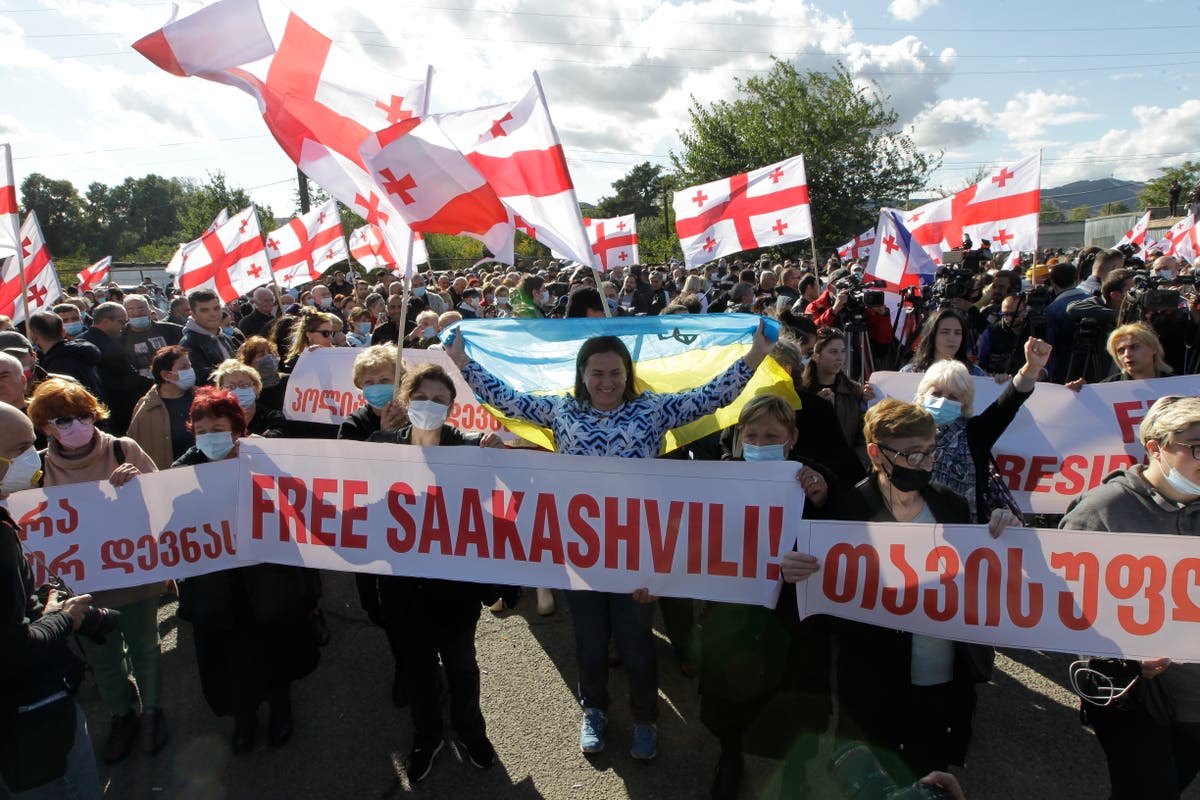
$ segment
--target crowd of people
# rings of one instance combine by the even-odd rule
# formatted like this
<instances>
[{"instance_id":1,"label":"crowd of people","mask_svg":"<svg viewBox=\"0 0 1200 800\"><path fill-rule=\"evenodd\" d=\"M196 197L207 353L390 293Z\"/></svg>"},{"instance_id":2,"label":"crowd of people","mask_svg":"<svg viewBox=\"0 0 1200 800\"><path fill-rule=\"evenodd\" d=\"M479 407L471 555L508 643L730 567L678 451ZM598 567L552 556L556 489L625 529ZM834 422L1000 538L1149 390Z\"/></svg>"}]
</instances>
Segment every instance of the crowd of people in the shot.
<instances>
[{"instance_id":1,"label":"crowd of people","mask_svg":"<svg viewBox=\"0 0 1200 800\"><path fill-rule=\"evenodd\" d=\"M339 439L425 446L504 446L496 436L466 435L446 422L456 394L451 376L434 363L397 371L398 348L443 348L481 402L552 430L558 452L589 456L657 458L664 434L732 402L768 355L791 374L801 408L774 394L759 394L744 406L737 425L665 456L706 460L795 460L807 518L987 525L995 537L1023 521L1011 500L990 477L992 448L1041 381L1078 388L1090 381L1137 380L1193 371L1200 314L1188 265L1159 254L1146 266L1118 249L1038 254L1030 264L1001 264L984 248L892 305L862 282L863 263L723 260L688 270L676 260L655 268L617 267L597 279L592 269L536 260L526 270L495 266L416 274L409 293L389 271L372 280L341 270L297 293L263 287L228 305L207 288L172 297L154 283L67 294L18 328L0 317L0 494L102 479L119 486L139 474L233 458L246 436ZM793 587L822 569L815 557L798 551L783 558L784 590L775 610L710 602L696 619L693 602L633 593L566 592L575 638L582 753L602 752L608 731L610 662L621 661L629 684L632 758L650 761L658 753L658 667L652 623L658 603L681 670L698 678L702 720L721 744L711 791L715 800L738 797L749 740L774 742L768 754L783 759L788 791L804 792L807 764L836 707L837 738L866 742L900 783L925 778L958 791L944 771L965 762L972 736L976 686L992 674L992 648L821 617L798 619ZM156 754L179 725L162 694L157 616L163 592L178 592L178 616L192 625L198 681L212 713L233 718L232 749L239 754L255 748L260 705L268 705L267 743L280 748L293 735L290 684L315 670L328 635L321 610L321 577L313 570L266 564L89 596L33 586L12 519L0 509L0 610L5 648L0 664L0 786L16 797L99 796L97 770L83 716L73 699L85 657L112 720L100 756L115 764L140 746ZM776 317L782 334L774 343L760 329L747 353L702 387L671 395L635 390L636 365L622 338L601 335L586 341L577 355L574 392L565 396L519 393L467 356L460 336L443 343L442 333L459 320L728 313ZM405 769L414 784L428 776L445 741L439 686L444 672L452 726L469 762L484 770L496 761L481 706L475 630L484 606L498 613L517 603L518 589L437 579L358 575L361 607L386 638L395 663L392 702L411 709L415 741ZM1108 761L1114 798L1176 798L1200 768L1200 668L1160 660L1138 664L1138 687L1123 703L1087 710ZM1067 529L1200 533L1200 397L1163 397L1140 424L1148 462L1113 474L1062 518ZM336 426L289 420L281 413L289 375L305 352L328 347L358 348L352 381L366 402ZM876 400L870 371L888 367L922 375L914 398ZM976 410L973 379L985 375L1007 384L994 403ZM538 612L556 614L552 592L540 589ZM95 621L99 609L117 610L119 618Z\"/></svg>"}]
</instances>

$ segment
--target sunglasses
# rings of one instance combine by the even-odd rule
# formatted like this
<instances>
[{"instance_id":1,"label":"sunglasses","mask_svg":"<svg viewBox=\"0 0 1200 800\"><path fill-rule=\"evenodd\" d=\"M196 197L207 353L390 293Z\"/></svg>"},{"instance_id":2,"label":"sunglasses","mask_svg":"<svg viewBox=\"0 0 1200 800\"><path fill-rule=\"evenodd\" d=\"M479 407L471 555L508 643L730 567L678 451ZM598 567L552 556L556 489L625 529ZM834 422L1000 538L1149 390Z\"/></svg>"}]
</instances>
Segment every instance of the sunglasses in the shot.
<instances>
[{"instance_id":1,"label":"sunglasses","mask_svg":"<svg viewBox=\"0 0 1200 800\"><path fill-rule=\"evenodd\" d=\"M321 335L329 339L334 333L330 330L314 330L309 333L317 334Z\"/></svg>"},{"instance_id":2,"label":"sunglasses","mask_svg":"<svg viewBox=\"0 0 1200 800\"><path fill-rule=\"evenodd\" d=\"M74 416L63 416L54 418L50 421L55 427L61 430L71 427L74 423L86 423L93 422L96 415L92 412L85 412Z\"/></svg>"}]
</instances>

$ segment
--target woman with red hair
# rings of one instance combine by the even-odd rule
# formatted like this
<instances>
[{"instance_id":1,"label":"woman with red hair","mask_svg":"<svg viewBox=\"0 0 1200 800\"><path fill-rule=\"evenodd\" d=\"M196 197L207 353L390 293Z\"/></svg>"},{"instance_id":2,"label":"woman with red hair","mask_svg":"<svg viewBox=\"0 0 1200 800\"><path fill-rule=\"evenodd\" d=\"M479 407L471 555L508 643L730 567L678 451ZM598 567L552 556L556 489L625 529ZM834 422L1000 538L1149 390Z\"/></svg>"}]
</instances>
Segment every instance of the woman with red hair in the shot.
<instances>
[{"instance_id":1,"label":"woman with red hair","mask_svg":"<svg viewBox=\"0 0 1200 800\"><path fill-rule=\"evenodd\" d=\"M272 564L257 564L220 571L180 581L179 617L193 624L197 664L204 697L217 716L235 716L233 747L235 754L252 750L256 735L258 706L265 700L270 708L267 741L273 747L283 746L292 735L291 682L309 674L317 665L319 654L311 623L316 603L313 580L303 568ZM247 435L245 415L234 393L208 387L197 389L189 417L196 442L173 466L192 466L237 457L239 441Z\"/></svg>"}]
</instances>

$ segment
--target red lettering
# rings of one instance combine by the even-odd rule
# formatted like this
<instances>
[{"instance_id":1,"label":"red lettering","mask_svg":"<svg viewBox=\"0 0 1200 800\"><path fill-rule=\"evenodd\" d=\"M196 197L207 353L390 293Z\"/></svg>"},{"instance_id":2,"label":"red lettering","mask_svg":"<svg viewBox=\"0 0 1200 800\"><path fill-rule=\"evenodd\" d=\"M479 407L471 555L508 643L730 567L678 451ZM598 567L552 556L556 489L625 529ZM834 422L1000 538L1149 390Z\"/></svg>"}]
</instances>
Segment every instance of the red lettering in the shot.
<instances>
[{"instance_id":1,"label":"red lettering","mask_svg":"<svg viewBox=\"0 0 1200 800\"><path fill-rule=\"evenodd\" d=\"M1117 614L1119 625L1133 635L1149 635L1159 631L1165 620L1165 603L1162 592L1167 580L1166 567L1162 559L1156 556L1135 557L1126 553L1113 558L1106 569L1105 584L1109 593L1118 600L1130 600L1140 593L1147 602L1147 618L1145 622L1137 622L1136 611L1131 605L1118 604Z\"/></svg>"},{"instance_id":2,"label":"red lettering","mask_svg":"<svg viewBox=\"0 0 1200 800\"><path fill-rule=\"evenodd\" d=\"M158 543L153 534L145 534L138 539L137 547L140 552L136 561L139 568L146 571L152 570L156 568L158 564L158 551L157 547Z\"/></svg>"},{"instance_id":3,"label":"red lettering","mask_svg":"<svg viewBox=\"0 0 1200 800\"><path fill-rule=\"evenodd\" d=\"M1029 492L1050 492L1050 486L1041 484L1042 478L1051 478L1054 474L1054 466L1057 460L1054 456L1033 456L1030 460L1029 474L1026 480L1024 491Z\"/></svg>"},{"instance_id":4,"label":"red lettering","mask_svg":"<svg viewBox=\"0 0 1200 800\"><path fill-rule=\"evenodd\" d=\"M644 500L653 568L656 573L669 574L672 569L676 547L682 520L684 505L683 501L672 501L669 505L665 535L659 513L658 500L648 499Z\"/></svg>"},{"instance_id":5,"label":"red lettering","mask_svg":"<svg viewBox=\"0 0 1200 800\"><path fill-rule=\"evenodd\" d=\"M868 544L852 545L843 542L834 545L826 554L822 591L831 601L844 604L852 602L858 594L860 582L860 563L862 572L862 598L859 605L865 609L873 609L876 605L880 581L880 564L878 552L874 546Z\"/></svg>"},{"instance_id":6,"label":"red lettering","mask_svg":"<svg viewBox=\"0 0 1200 800\"><path fill-rule=\"evenodd\" d=\"M926 616L935 621L948 621L958 613L958 588L955 580L958 574L960 563L957 553L952 548L939 546L930 551L927 557L925 567L927 571L940 573L939 582L944 592L944 603L939 605L939 589L930 587L924 590L923 606Z\"/></svg>"},{"instance_id":7,"label":"red lettering","mask_svg":"<svg viewBox=\"0 0 1200 800\"><path fill-rule=\"evenodd\" d=\"M1010 491L1019 491L1021 483L1021 475L1024 469L1024 459L1018 456L1007 454L996 454L996 465L999 474L1006 483Z\"/></svg>"},{"instance_id":8,"label":"red lettering","mask_svg":"<svg viewBox=\"0 0 1200 800\"><path fill-rule=\"evenodd\" d=\"M490 557L486 526L484 520L481 500L478 490L474 488L466 488L463 492L454 555L459 556L466 556L468 546L474 546L476 557L486 559Z\"/></svg>"},{"instance_id":9,"label":"red lettering","mask_svg":"<svg viewBox=\"0 0 1200 800\"><path fill-rule=\"evenodd\" d=\"M251 479L252 505L252 539L261 540L263 535L263 516L275 513L275 505L267 495L267 490L275 488L274 478L269 475L252 474Z\"/></svg>"},{"instance_id":10,"label":"red lettering","mask_svg":"<svg viewBox=\"0 0 1200 800\"><path fill-rule=\"evenodd\" d=\"M120 570L127 574L134 573L134 567L129 561L133 553L134 546L132 541L125 539L105 541L101 546L102 570Z\"/></svg>"},{"instance_id":11,"label":"red lettering","mask_svg":"<svg viewBox=\"0 0 1200 800\"><path fill-rule=\"evenodd\" d=\"M355 522L365 521L368 515L368 508L358 502L358 498L365 495L368 490L368 482L358 480L345 480L342 485L340 543L342 547L354 549L366 549L368 542L367 534L354 533L354 526Z\"/></svg>"},{"instance_id":12,"label":"red lettering","mask_svg":"<svg viewBox=\"0 0 1200 800\"><path fill-rule=\"evenodd\" d=\"M543 552L549 552L553 563L564 564L563 545L555 496L550 493L538 493L536 503L529 555L530 562L541 563ZM635 563L632 569L636 569L636 546L633 550Z\"/></svg>"},{"instance_id":13,"label":"red lettering","mask_svg":"<svg viewBox=\"0 0 1200 800\"><path fill-rule=\"evenodd\" d=\"M1141 422L1144 415L1135 413L1140 411L1147 406L1143 400L1118 402L1113 404L1113 411L1120 429L1123 443L1131 444L1137 441L1136 428Z\"/></svg>"},{"instance_id":14,"label":"red lettering","mask_svg":"<svg viewBox=\"0 0 1200 800\"><path fill-rule=\"evenodd\" d=\"M982 572L986 565L985 604L985 617L984 626L995 627L1000 624L1001 606L1000 602L1002 569L998 554L989 549L979 548L969 553L965 566L964 602L965 606L964 622L969 625L980 625L979 604L979 592Z\"/></svg>"},{"instance_id":15,"label":"red lettering","mask_svg":"<svg viewBox=\"0 0 1200 800\"><path fill-rule=\"evenodd\" d=\"M222 554L223 546L221 536L209 523L205 522L202 526L202 530L208 535L209 541L202 545L203 555L209 559L216 559ZM228 521L221 521L223 526L228 526Z\"/></svg>"},{"instance_id":16,"label":"red lettering","mask_svg":"<svg viewBox=\"0 0 1200 800\"><path fill-rule=\"evenodd\" d=\"M1080 593L1082 597L1081 613L1075 613L1076 603L1076 593L1071 591L1060 591L1058 601L1058 613L1061 621L1067 628L1077 631L1087 630L1093 625L1097 616L1099 583L1099 561L1094 554L1085 552L1079 553L1052 553L1050 559L1050 564L1053 569L1064 571L1063 576L1065 581L1072 582L1081 581Z\"/></svg>"},{"instance_id":17,"label":"red lettering","mask_svg":"<svg viewBox=\"0 0 1200 800\"><path fill-rule=\"evenodd\" d=\"M1190 591L1193 586L1200 585L1200 558L1181 558L1176 564L1172 573L1172 596L1175 607L1172 614L1172 620L1184 622L1200 622L1200 608L1192 601Z\"/></svg>"},{"instance_id":18,"label":"red lettering","mask_svg":"<svg viewBox=\"0 0 1200 800\"><path fill-rule=\"evenodd\" d=\"M1037 582L1031 582L1029 586L1028 613L1022 613L1021 589L1023 582L1023 550L1011 547L1008 551L1008 571L1006 585L1006 595L1008 615L1015 625L1022 628L1030 628L1036 626L1041 619L1043 611L1043 586Z\"/></svg>"},{"instance_id":19,"label":"red lettering","mask_svg":"<svg viewBox=\"0 0 1200 800\"><path fill-rule=\"evenodd\" d=\"M578 536L582 543L572 542L567 545L567 554L571 563L580 568L589 568L595 566L600 556L600 538L598 533L584 516L585 512L593 519L599 519L601 511L598 501L589 494L577 494L572 496L568 504L568 523L571 530Z\"/></svg>"},{"instance_id":20,"label":"red lettering","mask_svg":"<svg viewBox=\"0 0 1200 800\"><path fill-rule=\"evenodd\" d=\"M708 545L708 574L716 576L723 576L732 577L737 575L737 562L723 560L723 539L724 507L720 504L709 504Z\"/></svg>"},{"instance_id":21,"label":"red lettering","mask_svg":"<svg viewBox=\"0 0 1200 800\"><path fill-rule=\"evenodd\" d=\"M1139 462L1136 459L1126 454L1111 455L1108 460L1107 473L1105 474L1110 474L1115 471L1125 469L1133 466Z\"/></svg>"},{"instance_id":22,"label":"red lettering","mask_svg":"<svg viewBox=\"0 0 1200 800\"><path fill-rule=\"evenodd\" d=\"M392 518L399 524L400 528L388 527L385 532L389 547L396 553L407 553L412 549L416 538L416 528L414 518L402 507L401 502L410 505L415 504L415 494L412 488L406 483L397 482L390 487L387 494L387 505Z\"/></svg>"},{"instance_id":23,"label":"red lettering","mask_svg":"<svg viewBox=\"0 0 1200 800\"><path fill-rule=\"evenodd\" d=\"M742 549L742 577L752 578L757 577L759 516L759 510L757 506L746 506L744 510Z\"/></svg>"},{"instance_id":24,"label":"red lettering","mask_svg":"<svg viewBox=\"0 0 1200 800\"><path fill-rule=\"evenodd\" d=\"M174 532L167 530L162 532L159 538L159 557L161 562L164 567L172 568L176 566L180 563L181 557L178 546L178 537Z\"/></svg>"},{"instance_id":25,"label":"red lettering","mask_svg":"<svg viewBox=\"0 0 1200 800\"><path fill-rule=\"evenodd\" d=\"M321 478L313 478L311 496L312 502L309 515L309 522L312 544L332 547L337 545L337 535L331 531L327 532L322 529L323 521L332 520L337 516L337 508L331 503L326 501L325 494L336 493L338 489L338 483L337 479Z\"/></svg>"},{"instance_id":26,"label":"red lettering","mask_svg":"<svg viewBox=\"0 0 1200 800\"><path fill-rule=\"evenodd\" d=\"M687 574L700 575L702 568L702 561L704 526L704 504L700 502L689 502L688 509Z\"/></svg>"},{"instance_id":27,"label":"red lettering","mask_svg":"<svg viewBox=\"0 0 1200 800\"><path fill-rule=\"evenodd\" d=\"M516 525L516 521L524 495L524 492L513 492L505 504L504 491L493 490L491 512L493 531L493 548L494 558L505 559L507 551L511 547L513 559L519 561L527 560L522 542Z\"/></svg>"},{"instance_id":28,"label":"red lettering","mask_svg":"<svg viewBox=\"0 0 1200 800\"><path fill-rule=\"evenodd\" d=\"M626 510L626 521L622 524L618 518L620 513L619 499L615 497L606 497L604 503L605 509L604 530L605 544L604 566L609 569L621 569L618 553L619 545L624 541L625 547L627 569L634 571L639 569L640 520L639 501L634 498L627 498L625 502Z\"/></svg>"},{"instance_id":29,"label":"red lettering","mask_svg":"<svg viewBox=\"0 0 1200 800\"><path fill-rule=\"evenodd\" d=\"M1085 487L1084 477L1079 471L1087 466L1088 461L1085 457L1078 455L1071 455L1063 459L1060 470L1060 475L1064 479L1055 484L1054 491L1061 495L1073 495L1081 493Z\"/></svg>"},{"instance_id":30,"label":"red lettering","mask_svg":"<svg viewBox=\"0 0 1200 800\"><path fill-rule=\"evenodd\" d=\"M279 533L281 543L293 540L304 545L308 542L307 531L302 512L307 500L307 489L302 479L293 477L281 476L278 481L279 497ZM295 522L295 526L293 531L291 523Z\"/></svg>"},{"instance_id":31,"label":"red lettering","mask_svg":"<svg viewBox=\"0 0 1200 800\"><path fill-rule=\"evenodd\" d=\"M448 516L441 487L434 485L427 488L425 498L424 512L418 547L418 553L430 553L434 543L440 545L441 555L452 555L452 549Z\"/></svg>"},{"instance_id":32,"label":"red lettering","mask_svg":"<svg viewBox=\"0 0 1200 800\"><path fill-rule=\"evenodd\" d=\"M196 528L191 525L180 530L179 534L181 549L184 561L190 563L194 563L199 560L201 553L201 549L199 544L191 539L190 534L196 533Z\"/></svg>"},{"instance_id":33,"label":"red lettering","mask_svg":"<svg viewBox=\"0 0 1200 800\"><path fill-rule=\"evenodd\" d=\"M890 562L901 571L903 583L901 588L887 586L883 589L881 602L884 609L895 615L906 615L914 611L917 605L919 597L919 578L917 572L907 561L905 544L894 543L890 547Z\"/></svg>"}]
</instances>

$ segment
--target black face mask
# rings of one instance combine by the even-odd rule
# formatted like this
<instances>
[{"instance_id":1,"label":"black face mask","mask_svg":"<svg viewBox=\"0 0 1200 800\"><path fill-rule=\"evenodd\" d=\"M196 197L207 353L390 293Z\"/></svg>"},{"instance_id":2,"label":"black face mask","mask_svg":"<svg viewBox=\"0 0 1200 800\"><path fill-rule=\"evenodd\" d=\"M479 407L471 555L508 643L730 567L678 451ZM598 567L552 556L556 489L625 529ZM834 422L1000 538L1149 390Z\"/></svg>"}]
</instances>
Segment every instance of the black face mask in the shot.
<instances>
[{"instance_id":1,"label":"black face mask","mask_svg":"<svg viewBox=\"0 0 1200 800\"><path fill-rule=\"evenodd\" d=\"M929 485L933 474L929 471L901 466L893 463L889 478L893 486L898 490L904 492L918 492Z\"/></svg>"}]
</instances>

